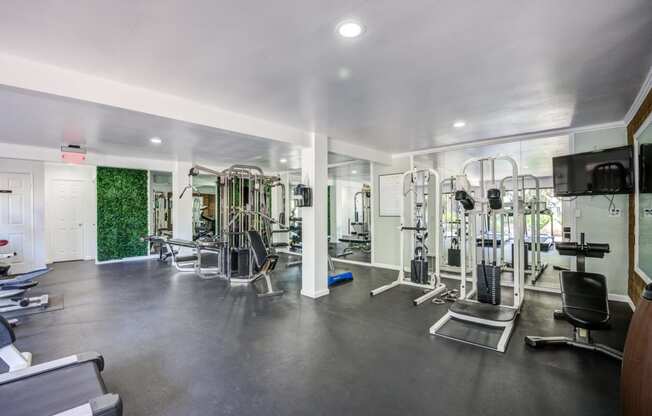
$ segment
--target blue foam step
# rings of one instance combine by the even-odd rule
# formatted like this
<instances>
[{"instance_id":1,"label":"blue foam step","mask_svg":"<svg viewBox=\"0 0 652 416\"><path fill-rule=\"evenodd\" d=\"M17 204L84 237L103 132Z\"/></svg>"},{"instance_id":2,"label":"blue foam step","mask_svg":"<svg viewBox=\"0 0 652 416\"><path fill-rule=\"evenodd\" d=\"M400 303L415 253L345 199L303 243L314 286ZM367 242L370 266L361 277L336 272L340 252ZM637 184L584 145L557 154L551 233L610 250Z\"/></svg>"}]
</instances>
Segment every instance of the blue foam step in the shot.
<instances>
[{"instance_id":1,"label":"blue foam step","mask_svg":"<svg viewBox=\"0 0 652 416\"><path fill-rule=\"evenodd\" d=\"M342 273L331 275L328 276L328 285L329 287L334 285L337 284L353 280L353 276L352 272L342 272Z\"/></svg>"}]
</instances>

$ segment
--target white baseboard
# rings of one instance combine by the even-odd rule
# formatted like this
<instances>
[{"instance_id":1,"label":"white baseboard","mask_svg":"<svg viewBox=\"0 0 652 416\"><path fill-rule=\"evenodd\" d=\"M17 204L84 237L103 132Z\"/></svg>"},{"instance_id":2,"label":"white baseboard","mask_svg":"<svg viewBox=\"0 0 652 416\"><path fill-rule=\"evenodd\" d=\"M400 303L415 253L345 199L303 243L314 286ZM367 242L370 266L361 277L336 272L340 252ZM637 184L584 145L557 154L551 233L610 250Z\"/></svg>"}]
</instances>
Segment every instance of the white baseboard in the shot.
<instances>
[{"instance_id":1,"label":"white baseboard","mask_svg":"<svg viewBox=\"0 0 652 416\"><path fill-rule=\"evenodd\" d=\"M612 301L627 303L633 311L635 310L635 306L634 304L628 295L616 294L609 294L608 297L609 300Z\"/></svg>"},{"instance_id":2,"label":"white baseboard","mask_svg":"<svg viewBox=\"0 0 652 416\"><path fill-rule=\"evenodd\" d=\"M152 259L156 259L160 256L157 254L152 254L150 255L142 256L138 256L125 258L112 260L100 261L95 260L95 264L99 265L117 263L140 261Z\"/></svg>"},{"instance_id":3,"label":"white baseboard","mask_svg":"<svg viewBox=\"0 0 652 416\"><path fill-rule=\"evenodd\" d=\"M314 299L316 299L327 295L330 293L329 289L325 289L320 291L314 292L309 292L305 291L302 289L300 293L304 296Z\"/></svg>"}]
</instances>

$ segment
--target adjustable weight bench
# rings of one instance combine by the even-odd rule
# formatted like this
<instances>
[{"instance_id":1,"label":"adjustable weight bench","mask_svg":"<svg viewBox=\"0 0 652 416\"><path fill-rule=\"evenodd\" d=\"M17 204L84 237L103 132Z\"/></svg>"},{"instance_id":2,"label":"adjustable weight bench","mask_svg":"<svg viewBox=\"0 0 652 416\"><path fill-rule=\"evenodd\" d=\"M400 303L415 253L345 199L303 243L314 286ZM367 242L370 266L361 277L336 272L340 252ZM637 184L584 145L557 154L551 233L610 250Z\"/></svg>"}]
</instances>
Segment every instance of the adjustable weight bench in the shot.
<instances>
[{"instance_id":1,"label":"adjustable weight bench","mask_svg":"<svg viewBox=\"0 0 652 416\"><path fill-rule=\"evenodd\" d=\"M18 351L13 344L16 338L10 324L0 316L0 357L9 367L9 372L0 374L0 413L4 416L34 416L43 415L66 416L122 416L122 404L119 395L108 393L100 374L104 366L103 357L96 353L83 353L36 365L31 366L31 354Z\"/></svg>"},{"instance_id":2,"label":"adjustable weight bench","mask_svg":"<svg viewBox=\"0 0 652 416\"><path fill-rule=\"evenodd\" d=\"M526 336L525 343L532 347L540 347L548 345L565 345L597 351L618 359L622 359L622 353L612 348L602 344L594 343L591 337L591 330L609 329L610 316L606 278L603 274L585 272L585 257L603 258L605 253L609 253L609 246L605 244L584 243L584 234L581 233L581 243L557 243L557 249L561 255L577 256L577 271L560 271L560 283L562 303L562 310L554 311L554 319L565 320L573 326L573 337L556 336L552 337Z\"/></svg>"},{"instance_id":3,"label":"adjustable weight bench","mask_svg":"<svg viewBox=\"0 0 652 416\"><path fill-rule=\"evenodd\" d=\"M247 233L251 246L253 257L255 264L258 269L258 273L254 278L252 282L254 282L261 278L265 279L267 287L267 291L264 293L259 293L258 297L269 296L274 296L283 294L283 290L273 290L270 274L274 269L280 256L268 253L267 249L259 232L254 230L249 230Z\"/></svg>"}]
</instances>

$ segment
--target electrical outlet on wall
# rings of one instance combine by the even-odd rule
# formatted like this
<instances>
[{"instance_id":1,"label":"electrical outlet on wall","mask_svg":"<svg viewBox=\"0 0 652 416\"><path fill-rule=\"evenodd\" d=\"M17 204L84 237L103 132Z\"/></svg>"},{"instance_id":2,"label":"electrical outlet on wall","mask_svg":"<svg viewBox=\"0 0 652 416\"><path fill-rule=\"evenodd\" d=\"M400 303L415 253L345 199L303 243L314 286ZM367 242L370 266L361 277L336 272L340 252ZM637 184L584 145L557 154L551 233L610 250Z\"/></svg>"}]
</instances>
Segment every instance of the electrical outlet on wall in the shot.
<instances>
[{"instance_id":1,"label":"electrical outlet on wall","mask_svg":"<svg viewBox=\"0 0 652 416\"><path fill-rule=\"evenodd\" d=\"M618 208L613 208L609 210L609 216L612 217L620 217L621 215L621 210Z\"/></svg>"},{"instance_id":2,"label":"electrical outlet on wall","mask_svg":"<svg viewBox=\"0 0 652 416\"><path fill-rule=\"evenodd\" d=\"M643 216L646 217L652 217L652 208L647 208L643 210Z\"/></svg>"}]
</instances>

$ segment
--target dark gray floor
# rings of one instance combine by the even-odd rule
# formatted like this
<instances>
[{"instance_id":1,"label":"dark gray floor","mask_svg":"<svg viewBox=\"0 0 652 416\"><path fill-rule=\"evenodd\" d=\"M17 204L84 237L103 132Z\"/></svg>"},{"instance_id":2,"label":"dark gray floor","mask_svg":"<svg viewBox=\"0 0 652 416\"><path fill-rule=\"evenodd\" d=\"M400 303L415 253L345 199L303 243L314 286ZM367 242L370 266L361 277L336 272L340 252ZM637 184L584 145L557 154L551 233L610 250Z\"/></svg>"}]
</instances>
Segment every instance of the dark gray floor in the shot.
<instances>
[{"instance_id":1,"label":"dark gray floor","mask_svg":"<svg viewBox=\"0 0 652 416\"><path fill-rule=\"evenodd\" d=\"M350 248L350 245L345 243L329 243L329 255L333 258L339 258L352 261L356 261L366 263L371 263L371 253L362 251L362 250ZM344 256L340 255L345 252L346 250L350 253Z\"/></svg>"},{"instance_id":2,"label":"dark gray floor","mask_svg":"<svg viewBox=\"0 0 652 416\"><path fill-rule=\"evenodd\" d=\"M567 349L532 351L521 342L525 334L569 334L569 325L552 320L552 310L560 303L556 295L530 292L506 355L428 335L428 328L447 308L429 303L414 308L411 301L419 291L403 286L371 299L368 290L395 279L395 271L350 266L356 281L331 289L331 295L315 301L299 295L300 266L285 270L281 264L277 273L284 297L258 300L249 287L229 287L225 281L202 280L192 275L175 273L169 266L152 261L97 266L90 262L57 263L38 289L64 295L65 309L26 317L17 331L19 349L33 352L36 363L87 350L101 351L107 361L104 378L109 390L121 394L127 415L409 415L617 415L619 406L619 362L594 353ZM631 313L626 304L613 304L614 330L596 335L596 339L621 349Z\"/></svg>"}]
</instances>

